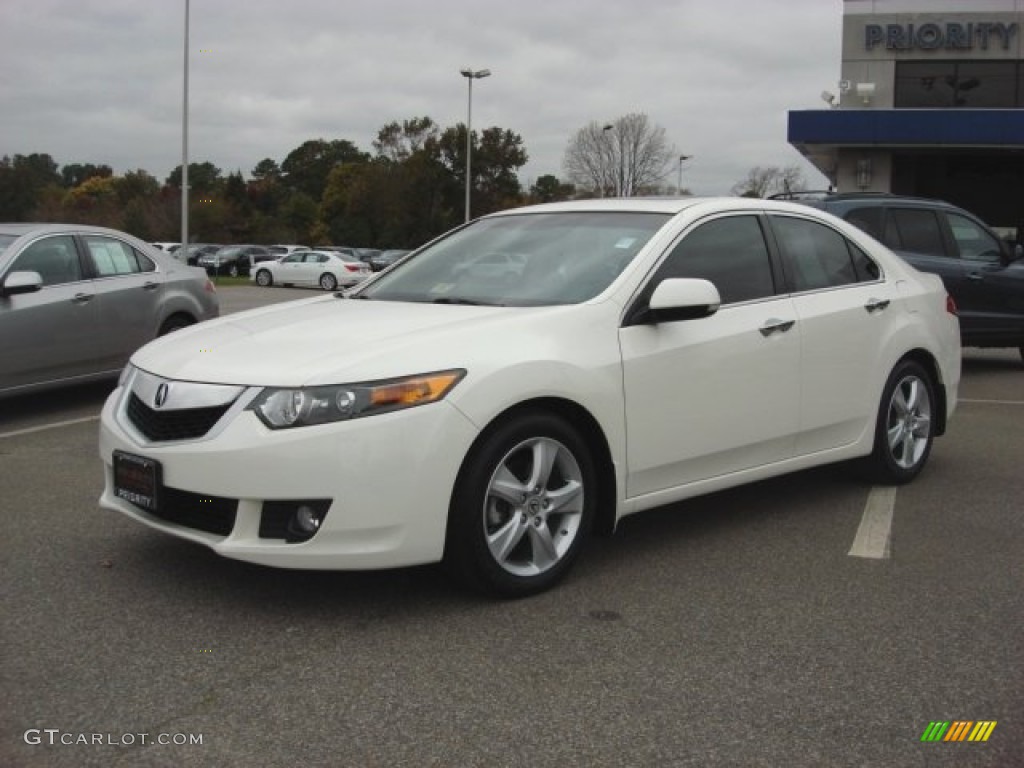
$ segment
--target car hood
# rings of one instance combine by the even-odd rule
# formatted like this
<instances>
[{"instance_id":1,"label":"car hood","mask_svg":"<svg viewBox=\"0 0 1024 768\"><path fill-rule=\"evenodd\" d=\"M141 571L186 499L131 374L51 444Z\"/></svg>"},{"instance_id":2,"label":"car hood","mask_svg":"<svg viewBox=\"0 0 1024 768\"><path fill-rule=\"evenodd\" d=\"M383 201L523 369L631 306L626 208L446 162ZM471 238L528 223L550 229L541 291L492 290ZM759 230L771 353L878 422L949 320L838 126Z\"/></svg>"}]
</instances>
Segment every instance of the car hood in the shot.
<instances>
[{"instance_id":1,"label":"car hood","mask_svg":"<svg viewBox=\"0 0 1024 768\"><path fill-rule=\"evenodd\" d=\"M331 296L276 305L220 318L178 331L149 343L132 356L132 365L164 378L212 383L263 386L297 386L362 381L461 367L470 359L515 357L514 349L532 347L532 354L544 355L544 346L551 344L552 323L556 318L589 313L583 305L528 308L515 308L392 302L335 298ZM577 320L585 328L586 319Z\"/></svg>"}]
</instances>

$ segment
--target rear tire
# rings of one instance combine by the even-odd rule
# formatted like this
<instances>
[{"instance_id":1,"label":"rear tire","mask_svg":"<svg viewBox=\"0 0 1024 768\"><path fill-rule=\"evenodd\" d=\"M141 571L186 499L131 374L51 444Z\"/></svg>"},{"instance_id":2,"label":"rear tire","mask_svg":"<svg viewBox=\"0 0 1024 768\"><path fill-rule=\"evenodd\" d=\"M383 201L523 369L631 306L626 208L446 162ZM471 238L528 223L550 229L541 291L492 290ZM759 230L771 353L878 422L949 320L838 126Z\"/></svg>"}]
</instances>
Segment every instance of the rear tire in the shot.
<instances>
[{"instance_id":1,"label":"rear tire","mask_svg":"<svg viewBox=\"0 0 1024 768\"><path fill-rule=\"evenodd\" d=\"M569 572L589 533L597 502L596 469L586 443L569 423L554 414L537 411L526 413L498 425L472 448L459 474L449 511L445 560L451 572L472 588L493 595L516 598L539 593L555 585Z\"/></svg>"},{"instance_id":2,"label":"rear tire","mask_svg":"<svg viewBox=\"0 0 1024 768\"><path fill-rule=\"evenodd\" d=\"M938 404L931 376L921 365L911 360L904 360L893 369L885 385L876 420L874 450L867 460L867 467L872 480L886 484L906 484L919 474L930 455L937 416L934 411Z\"/></svg>"},{"instance_id":3,"label":"rear tire","mask_svg":"<svg viewBox=\"0 0 1024 768\"><path fill-rule=\"evenodd\" d=\"M324 273L319 280L319 284L322 289L326 291L334 291L338 286L337 280L331 273Z\"/></svg>"}]
</instances>

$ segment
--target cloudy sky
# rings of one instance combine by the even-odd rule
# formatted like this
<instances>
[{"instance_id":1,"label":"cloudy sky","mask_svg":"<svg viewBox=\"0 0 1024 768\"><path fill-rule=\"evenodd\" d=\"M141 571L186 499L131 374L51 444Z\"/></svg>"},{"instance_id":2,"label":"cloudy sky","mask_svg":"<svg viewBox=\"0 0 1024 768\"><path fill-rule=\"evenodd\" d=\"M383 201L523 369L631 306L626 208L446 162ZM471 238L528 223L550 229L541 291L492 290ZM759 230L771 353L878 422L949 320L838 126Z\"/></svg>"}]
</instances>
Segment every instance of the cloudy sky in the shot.
<instances>
[{"instance_id":1,"label":"cloudy sky","mask_svg":"<svg viewBox=\"0 0 1024 768\"><path fill-rule=\"evenodd\" d=\"M788 110L823 108L819 93L837 89L843 0L190 0L190 159L247 175L263 157L279 161L307 139L346 139L368 152L381 125L426 115L445 128L466 121L467 83L458 70L490 68L493 76L473 82L473 129L495 126L520 134L531 159L520 175L526 185L545 173L563 177L562 159L569 137L592 120L604 124L630 112L646 113L680 153L694 156L683 165L684 185L699 194L724 194L755 165L799 166L812 188L826 183L785 141ZM118 173L143 168L161 180L180 162L185 0L0 0L0 156L47 152L59 163L107 163ZM666 181L675 184L675 167Z\"/></svg>"}]
</instances>

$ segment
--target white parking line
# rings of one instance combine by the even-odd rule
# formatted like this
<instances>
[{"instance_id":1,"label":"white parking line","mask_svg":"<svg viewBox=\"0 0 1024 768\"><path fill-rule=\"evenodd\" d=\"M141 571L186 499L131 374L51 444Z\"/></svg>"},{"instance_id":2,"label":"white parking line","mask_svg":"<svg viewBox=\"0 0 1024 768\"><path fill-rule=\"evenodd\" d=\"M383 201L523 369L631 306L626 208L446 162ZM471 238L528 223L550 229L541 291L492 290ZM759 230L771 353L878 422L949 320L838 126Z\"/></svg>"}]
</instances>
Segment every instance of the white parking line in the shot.
<instances>
[{"instance_id":1,"label":"white parking line","mask_svg":"<svg viewBox=\"0 0 1024 768\"><path fill-rule=\"evenodd\" d=\"M1007 405L1024 405L1024 401L1018 400L998 400L976 399L971 399L959 398L958 403L986 404Z\"/></svg>"},{"instance_id":2,"label":"white parking line","mask_svg":"<svg viewBox=\"0 0 1024 768\"><path fill-rule=\"evenodd\" d=\"M93 421L98 421L100 417L99 415L68 420L7 432L0 433L0 439L9 438L73 425Z\"/></svg>"},{"instance_id":3,"label":"white parking line","mask_svg":"<svg viewBox=\"0 0 1024 768\"><path fill-rule=\"evenodd\" d=\"M893 513L897 489L896 486L872 487L869 494L860 525L848 556L878 559L886 559L890 557L890 538Z\"/></svg>"}]
</instances>

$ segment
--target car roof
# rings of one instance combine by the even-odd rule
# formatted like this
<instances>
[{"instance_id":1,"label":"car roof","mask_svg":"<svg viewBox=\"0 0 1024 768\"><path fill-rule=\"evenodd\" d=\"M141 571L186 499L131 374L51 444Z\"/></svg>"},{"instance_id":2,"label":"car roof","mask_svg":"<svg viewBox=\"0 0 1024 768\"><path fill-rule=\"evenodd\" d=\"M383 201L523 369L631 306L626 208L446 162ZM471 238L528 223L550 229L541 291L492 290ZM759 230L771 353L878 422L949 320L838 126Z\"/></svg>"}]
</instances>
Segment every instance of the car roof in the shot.
<instances>
[{"instance_id":1,"label":"car roof","mask_svg":"<svg viewBox=\"0 0 1024 768\"><path fill-rule=\"evenodd\" d=\"M106 234L118 236L131 235L125 232L108 228L82 224L62 223L46 223L13 222L9 223L0 223L0 233L9 235L22 236L29 234L42 234L59 233L71 231L80 232L90 232L100 234Z\"/></svg>"},{"instance_id":2,"label":"car roof","mask_svg":"<svg viewBox=\"0 0 1024 768\"><path fill-rule=\"evenodd\" d=\"M713 212L733 210L748 210L752 208L800 213L806 213L808 206L793 202L755 198L722 196L718 197L658 197L604 198L568 201L535 205L512 209L489 215L485 218L517 215L527 213L617 212L660 213L675 215L691 209L698 213L703 209Z\"/></svg>"}]
</instances>

